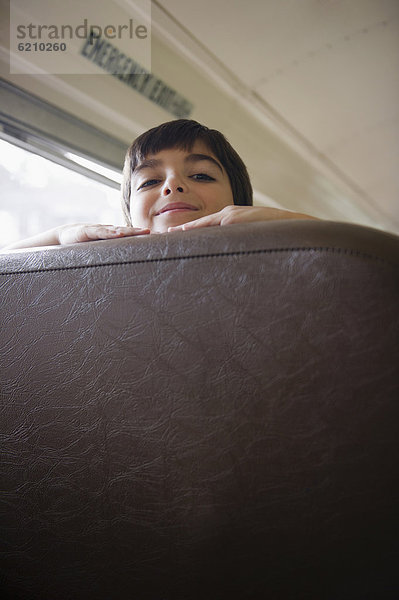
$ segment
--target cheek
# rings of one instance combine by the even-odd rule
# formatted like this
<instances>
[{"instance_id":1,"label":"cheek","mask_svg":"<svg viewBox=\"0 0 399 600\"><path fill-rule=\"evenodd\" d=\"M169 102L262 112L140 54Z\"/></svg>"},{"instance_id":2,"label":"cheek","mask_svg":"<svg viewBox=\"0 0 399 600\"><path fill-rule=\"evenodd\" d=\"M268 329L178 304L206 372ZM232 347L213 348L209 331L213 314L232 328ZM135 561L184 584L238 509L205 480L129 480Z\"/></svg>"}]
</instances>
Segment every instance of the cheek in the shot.
<instances>
[{"instance_id":1,"label":"cheek","mask_svg":"<svg viewBox=\"0 0 399 600\"><path fill-rule=\"evenodd\" d=\"M133 226L143 227L148 225L149 209L151 205L151 202L149 198L141 196L139 197L132 195L131 200L131 215Z\"/></svg>"},{"instance_id":2,"label":"cheek","mask_svg":"<svg viewBox=\"0 0 399 600\"><path fill-rule=\"evenodd\" d=\"M227 178L223 181L221 199L222 197L225 204L226 205L230 205L234 204L233 194L230 182L230 180L226 177Z\"/></svg>"},{"instance_id":3,"label":"cheek","mask_svg":"<svg viewBox=\"0 0 399 600\"><path fill-rule=\"evenodd\" d=\"M233 205L234 203L233 196L231 188L229 184L224 184L213 187L209 190L205 188L203 191L205 202L208 208L220 210L226 206Z\"/></svg>"},{"instance_id":4,"label":"cheek","mask_svg":"<svg viewBox=\"0 0 399 600\"><path fill-rule=\"evenodd\" d=\"M226 206L233 205L234 201L232 191L230 186L225 186L223 190L223 194L220 195L220 200L223 205L223 207Z\"/></svg>"}]
</instances>

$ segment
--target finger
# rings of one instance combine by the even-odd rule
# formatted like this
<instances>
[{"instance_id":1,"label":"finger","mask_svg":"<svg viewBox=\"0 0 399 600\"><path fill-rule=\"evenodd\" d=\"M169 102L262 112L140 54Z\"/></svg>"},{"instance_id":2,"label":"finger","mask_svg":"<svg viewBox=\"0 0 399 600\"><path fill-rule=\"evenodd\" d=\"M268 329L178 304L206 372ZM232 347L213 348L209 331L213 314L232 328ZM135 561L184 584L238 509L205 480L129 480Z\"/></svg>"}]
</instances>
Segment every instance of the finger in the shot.
<instances>
[{"instance_id":1,"label":"finger","mask_svg":"<svg viewBox=\"0 0 399 600\"><path fill-rule=\"evenodd\" d=\"M214 213L186 223L178 226L168 228L168 231L176 231L181 230L185 231L194 229L202 227L216 226L221 224L221 218L219 213Z\"/></svg>"},{"instance_id":2,"label":"finger","mask_svg":"<svg viewBox=\"0 0 399 600\"><path fill-rule=\"evenodd\" d=\"M94 225L83 228L85 229L84 234L88 240L104 239L108 239L124 237L147 234L150 233L150 229L143 229L131 227L121 227L98 225Z\"/></svg>"},{"instance_id":3,"label":"finger","mask_svg":"<svg viewBox=\"0 0 399 600\"><path fill-rule=\"evenodd\" d=\"M117 236L124 237L140 235L151 233L149 228L125 227L118 227L114 229L117 235Z\"/></svg>"}]
</instances>

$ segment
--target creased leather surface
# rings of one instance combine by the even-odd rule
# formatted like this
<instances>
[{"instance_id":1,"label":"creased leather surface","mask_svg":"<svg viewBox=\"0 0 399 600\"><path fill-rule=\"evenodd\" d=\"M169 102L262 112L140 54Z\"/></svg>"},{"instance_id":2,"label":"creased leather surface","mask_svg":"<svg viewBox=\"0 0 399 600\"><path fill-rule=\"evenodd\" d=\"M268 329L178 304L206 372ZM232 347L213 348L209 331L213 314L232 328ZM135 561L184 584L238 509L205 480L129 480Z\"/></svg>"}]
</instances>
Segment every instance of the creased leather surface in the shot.
<instances>
[{"instance_id":1,"label":"creased leather surface","mask_svg":"<svg viewBox=\"0 0 399 600\"><path fill-rule=\"evenodd\" d=\"M397 236L365 227L360 227L352 224L321 221L292 220L206 228L192 232L178 232L105 241L77 244L69 246L41 248L28 251L24 250L15 250L6 255L0 254L0 265L3 272L58 268L69 268L100 264L112 264L121 262L140 261L172 260L184 257L191 258L207 255L230 253L279 251L300 248L311 250L321 248L327 250L348 253L360 253L377 257L382 260L399 265Z\"/></svg>"},{"instance_id":2,"label":"creased leather surface","mask_svg":"<svg viewBox=\"0 0 399 600\"><path fill-rule=\"evenodd\" d=\"M46 600L81 599L292 598L324 598L330 600L398 597L398 372L398 265L399 241L393 236L357 226L300 221L229 227L33 252L16 252L0 256L1 355L1 565L3 597Z\"/></svg>"}]
</instances>

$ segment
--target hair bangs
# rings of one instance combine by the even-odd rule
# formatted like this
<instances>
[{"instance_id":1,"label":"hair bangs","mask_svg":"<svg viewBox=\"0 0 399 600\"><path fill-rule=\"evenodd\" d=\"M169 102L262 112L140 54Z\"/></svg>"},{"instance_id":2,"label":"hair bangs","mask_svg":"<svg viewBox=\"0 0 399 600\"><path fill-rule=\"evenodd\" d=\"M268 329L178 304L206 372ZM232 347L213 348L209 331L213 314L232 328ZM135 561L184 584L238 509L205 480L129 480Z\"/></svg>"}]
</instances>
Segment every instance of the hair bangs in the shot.
<instances>
[{"instance_id":1,"label":"hair bangs","mask_svg":"<svg viewBox=\"0 0 399 600\"><path fill-rule=\"evenodd\" d=\"M205 135L208 128L194 121L186 120L175 120L153 128L138 137L134 145L134 156L132 156L132 165L133 171L149 154L156 154L167 149L176 148L187 151L190 151L197 139L203 140L209 145Z\"/></svg>"}]
</instances>

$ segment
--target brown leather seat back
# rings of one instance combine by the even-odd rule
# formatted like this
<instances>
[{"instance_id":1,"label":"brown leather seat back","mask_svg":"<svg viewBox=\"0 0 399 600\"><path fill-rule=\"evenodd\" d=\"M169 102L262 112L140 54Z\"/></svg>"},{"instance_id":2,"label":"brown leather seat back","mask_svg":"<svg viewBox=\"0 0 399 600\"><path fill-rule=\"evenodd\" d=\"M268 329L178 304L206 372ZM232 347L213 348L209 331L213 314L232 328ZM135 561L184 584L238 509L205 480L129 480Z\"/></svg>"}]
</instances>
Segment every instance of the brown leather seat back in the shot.
<instances>
[{"instance_id":1,"label":"brown leather seat back","mask_svg":"<svg viewBox=\"0 0 399 600\"><path fill-rule=\"evenodd\" d=\"M289 221L217 228L1 255L1 356L0 389L2 412L1 485L2 578L5 597L47 600L111 599L262 598L310 598L325 599L396 598L398 593L398 438L399 242L397 237L361 227L325 222Z\"/></svg>"}]
</instances>

